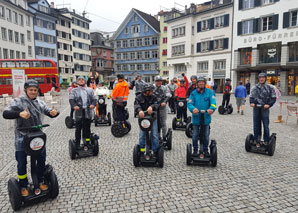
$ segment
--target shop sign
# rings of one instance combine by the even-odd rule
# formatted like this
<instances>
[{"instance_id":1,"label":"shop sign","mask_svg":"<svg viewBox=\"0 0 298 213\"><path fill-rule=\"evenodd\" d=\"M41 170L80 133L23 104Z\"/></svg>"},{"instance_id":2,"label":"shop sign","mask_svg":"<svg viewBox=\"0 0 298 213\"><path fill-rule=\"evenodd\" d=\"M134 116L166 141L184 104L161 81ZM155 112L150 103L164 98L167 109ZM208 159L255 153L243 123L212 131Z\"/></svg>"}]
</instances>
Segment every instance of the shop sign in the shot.
<instances>
[{"instance_id":1,"label":"shop sign","mask_svg":"<svg viewBox=\"0 0 298 213\"><path fill-rule=\"evenodd\" d=\"M268 49L267 52L267 53L270 58L274 58L277 52L277 49L275 48L270 48L272 49Z\"/></svg>"},{"instance_id":2,"label":"shop sign","mask_svg":"<svg viewBox=\"0 0 298 213\"><path fill-rule=\"evenodd\" d=\"M268 34L261 36L263 35L255 36L251 36L247 38L244 38L243 42L245 43L260 42L264 42L268 41L284 39L297 37L298 35L298 30L296 30L296 31L280 33L274 33Z\"/></svg>"}]
</instances>

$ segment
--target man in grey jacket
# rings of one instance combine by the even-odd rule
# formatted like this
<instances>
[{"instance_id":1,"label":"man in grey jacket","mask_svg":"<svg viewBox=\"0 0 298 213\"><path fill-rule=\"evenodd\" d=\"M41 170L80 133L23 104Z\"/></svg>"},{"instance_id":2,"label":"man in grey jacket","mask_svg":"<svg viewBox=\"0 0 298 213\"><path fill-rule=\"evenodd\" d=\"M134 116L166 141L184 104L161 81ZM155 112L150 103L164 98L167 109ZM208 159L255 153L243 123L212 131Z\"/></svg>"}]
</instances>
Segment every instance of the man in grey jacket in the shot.
<instances>
[{"instance_id":1,"label":"man in grey jacket","mask_svg":"<svg viewBox=\"0 0 298 213\"><path fill-rule=\"evenodd\" d=\"M162 130L162 134L163 140L166 140L167 130L166 119L167 121L167 111L166 106L168 101L171 96L171 94L167 86L162 85L162 79L160 76L156 76L155 79L155 88L154 93L157 98L158 102L159 106L160 104L159 111L159 119L158 117Z\"/></svg>"},{"instance_id":2,"label":"man in grey jacket","mask_svg":"<svg viewBox=\"0 0 298 213\"><path fill-rule=\"evenodd\" d=\"M21 188L21 195L25 197L29 195L28 186L27 172L26 168L27 162L27 155L24 149L24 137L27 133L26 131L16 129L19 128L26 127L37 126L42 124L42 113L52 118L57 116L60 114L53 108L55 107L50 108L42 101L37 98L39 87L38 82L31 79L25 82L24 87L25 95L22 96L13 100L3 112L3 117L6 119L15 119L15 146L16 150L15 155L17 162L17 167L19 183ZM44 149L40 155L36 156L37 162L37 177L40 184L39 185L40 189L44 191L48 189L48 186L43 182L44 178L43 173L44 173L46 157L46 149Z\"/></svg>"},{"instance_id":3,"label":"man in grey jacket","mask_svg":"<svg viewBox=\"0 0 298 213\"><path fill-rule=\"evenodd\" d=\"M176 108L175 92L175 91L178 87L176 83L175 84L174 79L173 79L169 82L171 83L166 84L168 85L166 86L171 94L171 96L168 101L169 102L169 106L171 110L171 112L174 112L175 114Z\"/></svg>"},{"instance_id":4,"label":"man in grey jacket","mask_svg":"<svg viewBox=\"0 0 298 213\"><path fill-rule=\"evenodd\" d=\"M141 94L143 88L145 84L146 86L146 82L142 80L142 78L141 74L138 74L137 76L137 80L135 82L135 86L136 88L135 93L136 97L137 95Z\"/></svg>"},{"instance_id":5,"label":"man in grey jacket","mask_svg":"<svg viewBox=\"0 0 298 213\"><path fill-rule=\"evenodd\" d=\"M90 127L92 119L94 112L94 108L96 104L96 97L94 96L94 92L92 88L86 87L86 82L85 77L81 76L77 79L78 87L73 89L70 95L70 99L69 101L71 106L75 111L76 128L75 135L75 139L77 148L81 147L80 146L81 136L81 130L82 132L83 140L86 140L86 144L90 142L90 138L91 132Z\"/></svg>"}]
</instances>

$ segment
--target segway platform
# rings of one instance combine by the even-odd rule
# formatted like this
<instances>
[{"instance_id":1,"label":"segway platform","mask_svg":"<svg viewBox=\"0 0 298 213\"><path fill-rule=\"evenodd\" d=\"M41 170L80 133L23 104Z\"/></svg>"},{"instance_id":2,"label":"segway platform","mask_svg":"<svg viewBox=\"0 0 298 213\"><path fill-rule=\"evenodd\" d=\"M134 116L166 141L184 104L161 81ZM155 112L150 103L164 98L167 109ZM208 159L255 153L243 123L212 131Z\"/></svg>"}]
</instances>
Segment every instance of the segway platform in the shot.
<instances>
[{"instance_id":1,"label":"segway platform","mask_svg":"<svg viewBox=\"0 0 298 213\"><path fill-rule=\"evenodd\" d=\"M92 134L90 138L90 142L88 143L84 142L83 144L80 144L80 147L76 148L76 143L74 139L69 140L69 151L70 157L72 160L76 158L80 158L93 156L97 156L99 151L99 147L98 142L99 136L95 135L97 134Z\"/></svg>"},{"instance_id":2,"label":"segway platform","mask_svg":"<svg viewBox=\"0 0 298 213\"><path fill-rule=\"evenodd\" d=\"M255 140L254 141L254 136L251 134L250 134L246 137L245 144L245 148L247 152L252 152L257 153L268 154L269 156L273 156L275 151L276 143L276 133L272 133L269 139L269 143L267 144L263 143L265 142L260 140L261 139Z\"/></svg>"}]
</instances>

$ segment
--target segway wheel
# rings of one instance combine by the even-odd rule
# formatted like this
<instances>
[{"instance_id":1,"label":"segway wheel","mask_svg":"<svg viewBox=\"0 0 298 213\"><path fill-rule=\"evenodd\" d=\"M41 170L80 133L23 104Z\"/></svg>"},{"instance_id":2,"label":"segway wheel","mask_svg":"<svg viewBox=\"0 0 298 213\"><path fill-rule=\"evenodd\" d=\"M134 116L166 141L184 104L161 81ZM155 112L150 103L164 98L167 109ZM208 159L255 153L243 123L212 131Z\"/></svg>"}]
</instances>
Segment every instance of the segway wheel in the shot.
<instances>
[{"instance_id":1,"label":"segway wheel","mask_svg":"<svg viewBox=\"0 0 298 213\"><path fill-rule=\"evenodd\" d=\"M70 129L73 128L74 124L74 121L72 117L68 116L65 118L65 121L66 127Z\"/></svg>"},{"instance_id":2,"label":"segway wheel","mask_svg":"<svg viewBox=\"0 0 298 213\"><path fill-rule=\"evenodd\" d=\"M192 155L191 157L192 153L192 145L191 144L187 144L186 153L186 161L187 165L191 165L192 159Z\"/></svg>"},{"instance_id":3,"label":"segway wheel","mask_svg":"<svg viewBox=\"0 0 298 213\"><path fill-rule=\"evenodd\" d=\"M98 140L96 139L94 139L94 145L93 152L93 156L97 156L99 152L99 147Z\"/></svg>"},{"instance_id":4,"label":"segway wheel","mask_svg":"<svg viewBox=\"0 0 298 213\"><path fill-rule=\"evenodd\" d=\"M8 190L9 198L12 208L14 211L18 211L21 208L23 200L22 199L22 198L18 181L14 178L10 178L8 182Z\"/></svg>"},{"instance_id":5,"label":"segway wheel","mask_svg":"<svg viewBox=\"0 0 298 213\"><path fill-rule=\"evenodd\" d=\"M74 140L69 140L69 152L71 160L75 159L76 155L76 145Z\"/></svg>"},{"instance_id":6,"label":"segway wheel","mask_svg":"<svg viewBox=\"0 0 298 213\"><path fill-rule=\"evenodd\" d=\"M108 118L108 124L110 127L112 123L110 111L107 116Z\"/></svg>"},{"instance_id":7,"label":"segway wheel","mask_svg":"<svg viewBox=\"0 0 298 213\"><path fill-rule=\"evenodd\" d=\"M191 123L192 118L193 117L189 116L187 118L187 123Z\"/></svg>"},{"instance_id":8,"label":"segway wheel","mask_svg":"<svg viewBox=\"0 0 298 213\"><path fill-rule=\"evenodd\" d=\"M167 134L167 149L170 150L172 149L172 130L173 129L169 128Z\"/></svg>"},{"instance_id":9,"label":"segway wheel","mask_svg":"<svg viewBox=\"0 0 298 213\"><path fill-rule=\"evenodd\" d=\"M276 143L276 137L275 135L271 135L268 147L268 154L269 156L273 156L275 151Z\"/></svg>"},{"instance_id":10,"label":"segway wheel","mask_svg":"<svg viewBox=\"0 0 298 213\"><path fill-rule=\"evenodd\" d=\"M50 174L50 182L51 186L50 197L52 199L54 199L58 196L59 192L59 186L58 182L57 177L54 171L52 170Z\"/></svg>"},{"instance_id":11,"label":"segway wheel","mask_svg":"<svg viewBox=\"0 0 298 213\"><path fill-rule=\"evenodd\" d=\"M163 168L164 164L164 150L163 146L160 146L158 150L158 166L161 168Z\"/></svg>"},{"instance_id":12,"label":"segway wheel","mask_svg":"<svg viewBox=\"0 0 298 213\"><path fill-rule=\"evenodd\" d=\"M193 130L193 124L192 123L188 123L186 126L185 133L188 138L192 138Z\"/></svg>"},{"instance_id":13,"label":"segway wheel","mask_svg":"<svg viewBox=\"0 0 298 213\"><path fill-rule=\"evenodd\" d=\"M177 123L176 118L175 116L172 121L172 129L175 130L176 130L176 121Z\"/></svg>"},{"instance_id":14,"label":"segway wheel","mask_svg":"<svg viewBox=\"0 0 298 213\"><path fill-rule=\"evenodd\" d=\"M140 165L140 148L138 144L137 143L134 147L133 152L133 163L135 167L139 167Z\"/></svg>"},{"instance_id":15,"label":"segway wheel","mask_svg":"<svg viewBox=\"0 0 298 213\"><path fill-rule=\"evenodd\" d=\"M225 113L225 109L221 104L218 109L219 114L223 115Z\"/></svg>"},{"instance_id":16,"label":"segway wheel","mask_svg":"<svg viewBox=\"0 0 298 213\"><path fill-rule=\"evenodd\" d=\"M126 121L126 127L125 134L128 134L131 130L131 125L129 121Z\"/></svg>"},{"instance_id":17,"label":"segway wheel","mask_svg":"<svg viewBox=\"0 0 298 213\"><path fill-rule=\"evenodd\" d=\"M94 124L96 128L98 126L97 119L96 117L94 120Z\"/></svg>"},{"instance_id":18,"label":"segway wheel","mask_svg":"<svg viewBox=\"0 0 298 213\"><path fill-rule=\"evenodd\" d=\"M111 133L112 133L114 137L123 137L124 135L124 130L121 124L119 123L114 123L111 127Z\"/></svg>"},{"instance_id":19,"label":"segway wheel","mask_svg":"<svg viewBox=\"0 0 298 213\"><path fill-rule=\"evenodd\" d=\"M212 167L216 167L217 165L217 148L215 140L211 140L210 148L211 154L211 163Z\"/></svg>"},{"instance_id":20,"label":"segway wheel","mask_svg":"<svg viewBox=\"0 0 298 213\"><path fill-rule=\"evenodd\" d=\"M232 114L233 110L233 108L231 104L230 104L227 109L228 114Z\"/></svg>"},{"instance_id":21,"label":"segway wheel","mask_svg":"<svg viewBox=\"0 0 298 213\"><path fill-rule=\"evenodd\" d=\"M252 134L248 134L247 138L246 136L245 144L245 148L247 152L250 152L251 150L251 140L253 139L253 135Z\"/></svg>"}]
</instances>

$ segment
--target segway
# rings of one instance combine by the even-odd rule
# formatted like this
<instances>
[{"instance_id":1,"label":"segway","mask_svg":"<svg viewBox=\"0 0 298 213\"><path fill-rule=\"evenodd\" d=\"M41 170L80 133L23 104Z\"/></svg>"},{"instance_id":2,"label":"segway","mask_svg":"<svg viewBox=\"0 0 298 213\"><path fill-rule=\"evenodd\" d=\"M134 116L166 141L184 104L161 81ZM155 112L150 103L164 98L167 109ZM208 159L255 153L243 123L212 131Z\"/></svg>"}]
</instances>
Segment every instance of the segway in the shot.
<instances>
[{"instance_id":1,"label":"segway","mask_svg":"<svg viewBox=\"0 0 298 213\"><path fill-rule=\"evenodd\" d=\"M255 138L253 134L251 134L251 133L247 135L245 142L245 148L247 152L251 152L260 153L266 154L266 152L269 156L273 156L275 151L276 143L276 133L272 133L269 139L269 140L268 144L261 140L261 134L255 141L254 138ZM264 110L264 105L260 105L258 103L255 107L258 109L256 110Z\"/></svg>"},{"instance_id":2,"label":"segway","mask_svg":"<svg viewBox=\"0 0 298 213\"><path fill-rule=\"evenodd\" d=\"M75 120L70 116L66 116L65 121L65 123L66 127L70 129L75 127Z\"/></svg>"},{"instance_id":3,"label":"segway","mask_svg":"<svg viewBox=\"0 0 298 213\"><path fill-rule=\"evenodd\" d=\"M122 137L127 134L131 131L131 125L129 121L128 122L129 117L129 113L127 107L125 110L125 117L126 121L121 121L118 119L116 110L113 106L113 119L114 119L113 123L111 127L111 132L114 137Z\"/></svg>"},{"instance_id":4,"label":"segway","mask_svg":"<svg viewBox=\"0 0 298 213\"><path fill-rule=\"evenodd\" d=\"M192 138L193 130L193 125L191 122L187 124L185 129L185 133L188 138Z\"/></svg>"},{"instance_id":5,"label":"segway","mask_svg":"<svg viewBox=\"0 0 298 213\"><path fill-rule=\"evenodd\" d=\"M25 197L21 196L21 188L17 179L11 177L8 182L8 189L9 199L13 210L17 211L23 206L39 202L44 201L49 198L53 199L57 197L59 193L59 187L56 175L54 171L53 172L53 167L49 164L45 166L44 177L44 183L48 186L48 190L43 191L39 188L39 184L36 171L37 169L37 156L41 154L44 150L46 145L46 134L42 130L43 127L47 127L50 125L46 124L47 125L41 125L29 127L16 128L24 133L24 149L27 155L29 155L31 159L31 173L32 183L29 183L28 189L29 195Z\"/></svg>"},{"instance_id":6,"label":"segway","mask_svg":"<svg viewBox=\"0 0 298 213\"><path fill-rule=\"evenodd\" d=\"M166 138L163 138L161 135L161 127L162 129L161 124L160 116L160 112L158 109L157 113L158 125L159 140L159 144L163 146L165 150L171 150L172 148L172 129L170 128L169 127L166 135Z\"/></svg>"},{"instance_id":7,"label":"segway","mask_svg":"<svg viewBox=\"0 0 298 213\"><path fill-rule=\"evenodd\" d=\"M163 146L159 146L157 153L157 155L154 154L152 148L152 143L150 135L152 128L154 120L153 115L148 115L148 113L144 111L145 115L144 118L140 118L138 119L138 123L141 129L141 130L146 132L146 140L145 151L143 154L140 150L140 148L139 144L135 144L133 151L133 163L135 167L137 167L141 165L144 166L159 166L161 169L164 165L164 150Z\"/></svg>"},{"instance_id":8,"label":"segway","mask_svg":"<svg viewBox=\"0 0 298 213\"><path fill-rule=\"evenodd\" d=\"M196 164L203 164L210 165L211 163L211 166L216 167L217 163L217 150L216 141L212 139L209 147L210 151L210 157L206 157L204 154L203 150L203 146L205 138L205 125L200 125L200 130L199 134L200 146L199 154L198 155L194 155L192 151L192 144L187 144L186 155L186 161L187 165ZM208 112L204 110L201 110L199 111L200 115L201 124L204 124L204 114Z\"/></svg>"},{"instance_id":9,"label":"segway","mask_svg":"<svg viewBox=\"0 0 298 213\"><path fill-rule=\"evenodd\" d=\"M232 114L233 110L232 104L230 104L226 107L225 107L221 105L219 106L218 110L219 114L223 115L226 114Z\"/></svg>"},{"instance_id":10,"label":"segway","mask_svg":"<svg viewBox=\"0 0 298 213\"><path fill-rule=\"evenodd\" d=\"M99 136L93 133L91 133L90 137L90 141L88 142L87 143L85 139L83 139L83 143L78 146L76 144L75 140L71 139L69 141L69 153L70 157L72 160L76 158L88 157L93 156L97 156L99 152L99 143L98 145Z\"/></svg>"},{"instance_id":11,"label":"segway","mask_svg":"<svg viewBox=\"0 0 298 213\"><path fill-rule=\"evenodd\" d=\"M97 106L95 119L94 120L95 126L104 125L106 125L111 126L112 122L111 120L111 116L110 111L107 115L106 118L102 117L100 117L99 112L99 108L101 107L105 107L106 103L105 102L105 97L103 95L99 95L101 96L98 96L98 101Z\"/></svg>"},{"instance_id":12,"label":"segway","mask_svg":"<svg viewBox=\"0 0 298 213\"><path fill-rule=\"evenodd\" d=\"M172 129L174 130L178 129L185 130L185 129L187 125L187 124L191 122L191 116L189 116L188 115L186 124L182 119L182 115L181 118L177 118L177 116L173 118L172 123ZM179 98L179 100L177 100L177 108L183 109L187 108L187 103L186 98Z\"/></svg>"}]
</instances>

